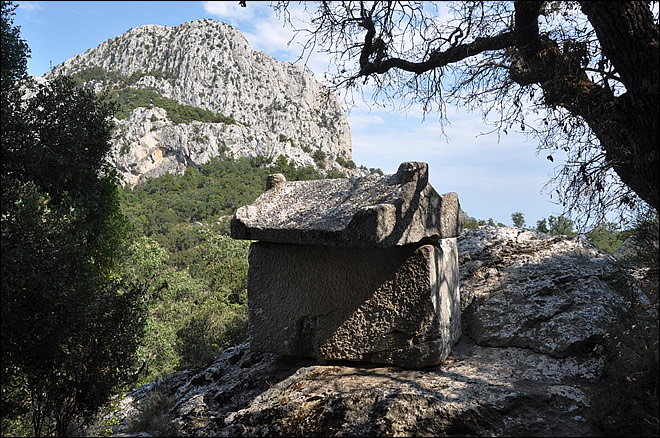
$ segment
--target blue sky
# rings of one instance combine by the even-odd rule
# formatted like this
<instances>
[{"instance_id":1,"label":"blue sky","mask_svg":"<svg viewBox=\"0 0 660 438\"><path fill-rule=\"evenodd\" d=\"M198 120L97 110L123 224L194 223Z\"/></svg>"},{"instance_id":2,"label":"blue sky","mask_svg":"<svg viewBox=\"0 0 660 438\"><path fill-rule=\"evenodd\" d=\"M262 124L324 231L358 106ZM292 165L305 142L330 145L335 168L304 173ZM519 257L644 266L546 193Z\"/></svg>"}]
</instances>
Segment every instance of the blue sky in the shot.
<instances>
[{"instance_id":1,"label":"blue sky","mask_svg":"<svg viewBox=\"0 0 660 438\"><path fill-rule=\"evenodd\" d=\"M392 108L384 109L365 104L358 97L348 116L353 142L353 159L356 164L380 168L387 173L394 173L402 161L423 161L429 164L430 182L439 193L457 192L464 212L479 219L491 219L511 226L511 213L521 211L528 226L534 227L538 219L561 215L561 207L553 203L548 189L542 189L562 160L558 155L553 163L537 153L535 140L513 132L499 138L496 134L483 134L491 131L492 127L483 123L481 115L452 107L448 108L450 125L445 127L446 138L442 136L437 116L429 113L423 122L421 109L415 106L404 112ZM293 33L274 14L266 2L248 1L248 8L240 8L237 1L218 2L168 1L83 2L34 1L20 2L14 20L31 49L31 58L28 62L29 75L42 75L54 66L134 27L149 24L176 26L188 21L210 18L226 22L243 32L254 50L260 50L281 61L294 61L300 53L296 42L287 45ZM307 65L320 81L327 66L327 59L318 54L311 57Z\"/></svg>"}]
</instances>

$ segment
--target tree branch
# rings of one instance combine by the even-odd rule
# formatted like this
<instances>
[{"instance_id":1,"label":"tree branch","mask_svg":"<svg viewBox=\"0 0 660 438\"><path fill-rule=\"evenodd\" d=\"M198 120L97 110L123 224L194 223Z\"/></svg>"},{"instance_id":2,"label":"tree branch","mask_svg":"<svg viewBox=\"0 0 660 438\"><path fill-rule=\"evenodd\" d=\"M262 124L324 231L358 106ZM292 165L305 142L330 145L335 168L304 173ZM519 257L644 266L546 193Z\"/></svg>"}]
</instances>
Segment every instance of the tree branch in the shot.
<instances>
[{"instance_id":1,"label":"tree branch","mask_svg":"<svg viewBox=\"0 0 660 438\"><path fill-rule=\"evenodd\" d=\"M367 76L373 74L380 74L385 73L389 70L395 68L414 73L419 74L457 62L476 55L483 52L493 50L500 50L512 46L514 39L514 34L511 32L506 32L493 37L477 38L471 43L458 45L445 51L435 51L431 52L426 60L419 62L413 62L399 58L390 58L383 60L376 59L374 62L367 61L374 52L373 44L366 44L369 33L369 29L365 41L360 60L360 70L357 76Z\"/></svg>"}]
</instances>

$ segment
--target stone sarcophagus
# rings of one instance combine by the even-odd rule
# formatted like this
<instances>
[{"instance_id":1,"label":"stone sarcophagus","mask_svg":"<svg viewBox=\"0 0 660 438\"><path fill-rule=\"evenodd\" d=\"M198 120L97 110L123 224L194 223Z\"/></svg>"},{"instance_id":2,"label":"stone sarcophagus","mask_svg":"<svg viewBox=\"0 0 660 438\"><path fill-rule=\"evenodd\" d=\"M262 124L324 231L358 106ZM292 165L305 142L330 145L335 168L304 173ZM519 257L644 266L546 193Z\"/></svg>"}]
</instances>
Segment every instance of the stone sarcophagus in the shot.
<instances>
[{"instance_id":1,"label":"stone sarcophagus","mask_svg":"<svg viewBox=\"0 0 660 438\"><path fill-rule=\"evenodd\" d=\"M461 311L458 281L458 259L456 239L460 232L462 215L457 195L453 192L439 195L428 182L427 163L408 162L402 164L395 175L354 178L287 182L282 175L272 175L267 182L267 190L251 205L238 209L231 223L231 237L258 241L251 245L249 257L248 286L249 327L251 346L255 350L322 359L365 361L414 368L437 365L447 357L461 330Z\"/></svg>"}]
</instances>

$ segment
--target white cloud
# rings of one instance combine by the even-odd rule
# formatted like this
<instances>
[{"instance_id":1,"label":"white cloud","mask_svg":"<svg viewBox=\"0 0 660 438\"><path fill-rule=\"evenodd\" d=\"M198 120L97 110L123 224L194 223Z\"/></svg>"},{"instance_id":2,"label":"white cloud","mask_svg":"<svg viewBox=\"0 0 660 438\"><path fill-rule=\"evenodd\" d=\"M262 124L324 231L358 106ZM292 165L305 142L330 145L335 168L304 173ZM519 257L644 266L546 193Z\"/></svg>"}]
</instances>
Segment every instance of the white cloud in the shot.
<instances>
[{"instance_id":1,"label":"white cloud","mask_svg":"<svg viewBox=\"0 0 660 438\"><path fill-rule=\"evenodd\" d=\"M20 1L22 2L18 2L19 7L26 11L33 11L42 9L42 2L40 1Z\"/></svg>"},{"instance_id":2,"label":"white cloud","mask_svg":"<svg viewBox=\"0 0 660 438\"><path fill-rule=\"evenodd\" d=\"M249 5L252 7L241 7L238 1L204 1L203 5L205 12L211 15L213 15L226 22L235 26L239 22L243 22L251 20L254 16L254 5Z\"/></svg>"},{"instance_id":3,"label":"white cloud","mask_svg":"<svg viewBox=\"0 0 660 438\"><path fill-rule=\"evenodd\" d=\"M382 117L378 115L364 114L351 113L348 118L349 125L352 131L359 131L368 127L372 127L374 125L381 125L385 123L385 121Z\"/></svg>"},{"instance_id":4,"label":"white cloud","mask_svg":"<svg viewBox=\"0 0 660 438\"><path fill-rule=\"evenodd\" d=\"M237 28L247 39L252 49L262 51L280 61L295 62L302 53L303 38L294 38L295 34L294 28L305 28L309 17L304 5L290 4L287 9L288 17L292 23L285 21L284 17L279 17L268 2L248 2L245 8L240 7L236 1L209 1L204 3L204 8L207 13ZM314 51L310 56L297 62L298 65L304 65L313 72L318 80L323 80L323 75L328 69L329 58L324 54Z\"/></svg>"},{"instance_id":5,"label":"white cloud","mask_svg":"<svg viewBox=\"0 0 660 438\"><path fill-rule=\"evenodd\" d=\"M253 50L260 50L272 55L277 53L286 52L290 56L292 55L291 51L287 46L293 35L292 29L282 23L269 18L264 19L258 19L252 22L249 27L251 29L242 32L244 36L248 39Z\"/></svg>"}]
</instances>

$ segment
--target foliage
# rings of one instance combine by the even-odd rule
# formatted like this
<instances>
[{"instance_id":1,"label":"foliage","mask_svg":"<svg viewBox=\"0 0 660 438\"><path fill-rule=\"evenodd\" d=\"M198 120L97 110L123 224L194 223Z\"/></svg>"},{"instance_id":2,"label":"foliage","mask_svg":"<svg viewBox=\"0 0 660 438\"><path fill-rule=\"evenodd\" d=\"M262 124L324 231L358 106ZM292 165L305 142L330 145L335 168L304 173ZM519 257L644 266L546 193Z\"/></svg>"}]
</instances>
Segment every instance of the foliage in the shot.
<instances>
[{"instance_id":1,"label":"foliage","mask_svg":"<svg viewBox=\"0 0 660 438\"><path fill-rule=\"evenodd\" d=\"M228 347L239 344L247 338L247 258L249 242L231 239L228 235L229 218L238 207L252 203L264 190L267 175L282 172L288 180L316 179L323 176L311 167L299 168L288 162L285 156L280 156L266 168L271 161L265 158L243 158L235 160L218 156L198 169L189 167L183 175L167 175L149 179L142 185L121 190L121 206L134 226L134 241L125 251L121 270L124 280L141 283L151 298L145 334L139 349L139 361L146 364L144 372L134 384L150 382L179 370L207 364Z\"/></svg>"},{"instance_id":2,"label":"foliage","mask_svg":"<svg viewBox=\"0 0 660 438\"><path fill-rule=\"evenodd\" d=\"M604 222L599 224L586 234L588 240L601 250L611 255L619 248L625 239L627 234L621 231L620 225L612 222Z\"/></svg>"},{"instance_id":3,"label":"foliage","mask_svg":"<svg viewBox=\"0 0 660 438\"><path fill-rule=\"evenodd\" d=\"M115 270L128 224L119 207L116 175L106 162L110 147L111 120L115 107L103 97L77 88L70 78L60 77L49 83L6 82L23 76L24 60L14 58L27 55L23 43L15 42L18 52L2 52L3 76L6 66L9 73L3 80L2 107L2 290L2 434L65 435L91 420L96 412L131 374L137 347L143 328L146 305L142 288L116 277ZM11 30L11 19L6 14L14 7L2 3L2 42L20 37Z\"/></svg>"},{"instance_id":4,"label":"foliage","mask_svg":"<svg viewBox=\"0 0 660 438\"><path fill-rule=\"evenodd\" d=\"M319 148L313 153L312 158L313 158L316 165L321 168L325 168L326 164L327 154L324 152Z\"/></svg>"},{"instance_id":5,"label":"foliage","mask_svg":"<svg viewBox=\"0 0 660 438\"><path fill-rule=\"evenodd\" d=\"M336 159L336 162L343 167L350 169L352 169L356 168L356 165L353 160L347 160L343 157L339 155Z\"/></svg>"},{"instance_id":6,"label":"foliage","mask_svg":"<svg viewBox=\"0 0 660 438\"><path fill-rule=\"evenodd\" d=\"M163 97L157 90L140 88L133 87L143 76L152 76L157 79L171 79L175 77L170 73L159 70L144 72L138 71L129 76L124 76L120 73L115 71L109 71L99 66L93 66L79 71L72 75L72 79L78 84L83 84L93 81L99 81L111 84L109 95L119 103L119 109L116 114L117 119L126 119L134 109L140 107L151 108L155 106L165 109L170 120L177 124L182 123L186 124L196 121L211 123L240 124L249 127L249 123L237 121L233 118L208 110L188 105L183 105L171 99Z\"/></svg>"},{"instance_id":7,"label":"foliage","mask_svg":"<svg viewBox=\"0 0 660 438\"><path fill-rule=\"evenodd\" d=\"M335 178L346 178L346 174L340 171L335 168L330 168L330 169L326 171L326 178L332 179Z\"/></svg>"},{"instance_id":8,"label":"foliage","mask_svg":"<svg viewBox=\"0 0 660 438\"><path fill-rule=\"evenodd\" d=\"M150 178L146 182L131 189L127 187L121 190L121 201L123 210L135 227L137 234L152 237L172 254L172 265L183 270L192 260L191 249L200 242L200 238L193 228L194 221L216 225L222 230L228 232L229 218L239 207L252 203L264 190L267 176L272 173L283 173L288 180L305 180L323 178L321 174L311 167L297 167L288 163L286 157L281 156L268 168L258 167L267 161L244 158L233 160L217 156L197 169L190 166L183 175L174 175L168 174L158 178Z\"/></svg>"},{"instance_id":9,"label":"foliage","mask_svg":"<svg viewBox=\"0 0 660 438\"><path fill-rule=\"evenodd\" d=\"M81 84L91 81L109 81L113 83L121 82L120 83L125 82L125 78L120 73L107 70L100 66L93 66L77 72L71 76L76 83Z\"/></svg>"},{"instance_id":10,"label":"foliage","mask_svg":"<svg viewBox=\"0 0 660 438\"><path fill-rule=\"evenodd\" d=\"M2 19L1 26L1 38L0 45L2 56L2 60L0 80L3 95L7 93L12 84L26 76L27 66L27 60L30 50L26 42L20 38L20 27L13 25L13 21L14 11L17 6L7 1L1 1L1 8ZM3 121L5 116L3 112ZM5 97L3 96L3 103Z\"/></svg>"},{"instance_id":11,"label":"foliage","mask_svg":"<svg viewBox=\"0 0 660 438\"><path fill-rule=\"evenodd\" d=\"M478 219L471 217L469 217L464 221L463 226L464 229L476 229L482 226L501 227L507 226L501 222L495 223L492 218L488 218L488 220Z\"/></svg>"},{"instance_id":12,"label":"foliage","mask_svg":"<svg viewBox=\"0 0 660 438\"><path fill-rule=\"evenodd\" d=\"M548 219L544 218L537 221L536 227L536 231L550 234L551 235L565 235L571 237L577 234L574 230L574 225L573 221L561 215L556 217L551 215ZM595 237L598 234L594 234Z\"/></svg>"},{"instance_id":13,"label":"foliage","mask_svg":"<svg viewBox=\"0 0 660 438\"><path fill-rule=\"evenodd\" d=\"M525 223L524 214L521 212L513 212L511 216L512 221L514 226L518 228L523 228L523 227Z\"/></svg>"},{"instance_id":14,"label":"foliage","mask_svg":"<svg viewBox=\"0 0 660 438\"><path fill-rule=\"evenodd\" d=\"M188 124L194 121L199 121L207 123L239 124L234 118L230 117L194 106L180 104L174 100L163 97L156 91L147 89L125 88L112 90L109 95L119 103L120 109L115 116L119 119L125 119L136 108L140 107L151 108L155 106L166 110L168 118L175 124Z\"/></svg>"},{"instance_id":15,"label":"foliage","mask_svg":"<svg viewBox=\"0 0 660 438\"><path fill-rule=\"evenodd\" d=\"M180 370L207 364L228 347L242 343L247 338L247 294L246 287L248 242L234 240L210 227L197 227L193 230L198 236L198 244L191 249L191 264L180 270L170 264L170 254L155 239L143 236L137 237L125 254L120 272L148 288L151 298L144 336L138 349L138 360L144 365L143 372L131 383L135 385L157 380Z\"/></svg>"},{"instance_id":16,"label":"foliage","mask_svg":"<svg viewBox=\"0 0 660 438\"><path fill-rule=\"evenodd\" d=\"M176 78L173 74L159 70L147 72L137 71L129 76L125 76L116 71L109 71L100 66L93 66L75 72L71 76L77 83L81 84L93 81L108 82L114 86L120 88L125 88L133 86L144 76L152 76L157 79L172 79Z\"/></svg>"},{"instance_id":17,"label":"foliage","mask_svg":"<svg viewBox=\"0 0 660 438\"><path fill-rule=\"evenodd\" d=\"M659 265L660 248L659 247L659 224L657 211L651 210L637 217L631 230L622 237L627 237L628 243L627 248L620 258L620 262L627 268L637 268L641 267L656 273L660 270Z\"/></svg>"},{"instance_id":18,"label":"foliage","mask_svg":"<svg viewBox=\"0 0 660 438\"><path fill-rule=\"evenodd\" d=\"M176 400L174 396L162 388L156 387L150 391L146 397L138 403L138 412L129 424L128 431L136 433L148 432L149 436L164 437L176 436L176 429L170 421L168 411L173 407Z\"/></svg>"},{"instance_id":19,"label":"foliage","mask_svg":"<svg viewBox=\"0 0 660 438\"><path fill-rule=\"evenodd\" d=\"M546 218L541 218L543 219L538 220L536 226L536 230L541 233L549 233L549 229L547 227L547 222Z\"/></svg>"},{"instance_id":20,"label":"foliage","mask_svg":"<svg viewBox=\"0 0 660 438\"><path fill-rule=\"evenodd\" d=\"M604 374L604 386L592 389L590 396L591 401L588 419L603 436L657 436L660 424L658 415L659 409L658 394L659 384L659 338L657 312L658 307L659 233L657 212L650 211L638 217L633 228L621 233L627 236L629 245L617 261L625 268L637 273L634 284L627 284L620 289L628 303L629 319L613 328L606 338L606 345L609 355ZM641 301L638 294L644 295L647 300ZM632 287L637 288L639 292L633 294Z\"/></svg>"},{"instance_id":21,"label":"foliage","mask_svg":"<svg viewBox=\"0 0 660 438\"><path fill-rule=\"evenodd\" d=\"M551 215L547 220L543 218L537 222L537 231L542 232L547 232L551 235L565 235L571 237L577 234L574 230L574 225L573 221L567 218L562 215L556 217Z\"/></svg>"},{"instance_id":22,"label":"foliage","mask_svg":"<svg viewBox=\"0 0 660 438\"><path fill-rule=\"evenodd\" d=\"M478 228L479 224L477 219L472 217L469 217L464 220L462 227L464 229L468 229L473 230Z\"/></svg>"},{"instance_id":23,"label":"foliage","mask_svg":"<svg viewBox=\"0 0 660 438\"><path fill-rule=\"evenodd\" d=\"M606 365L603 387L591 390L588 421L604 436L657 436L659 424L658 417L659 408L658 399L659 382L658 377L658 324L650 321L639 321L624 328L618 326L608 335L607 344L611 358Z\"/></svg>"}]
</instances>

